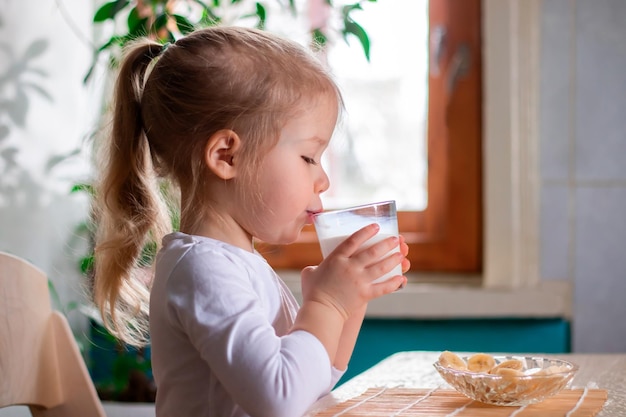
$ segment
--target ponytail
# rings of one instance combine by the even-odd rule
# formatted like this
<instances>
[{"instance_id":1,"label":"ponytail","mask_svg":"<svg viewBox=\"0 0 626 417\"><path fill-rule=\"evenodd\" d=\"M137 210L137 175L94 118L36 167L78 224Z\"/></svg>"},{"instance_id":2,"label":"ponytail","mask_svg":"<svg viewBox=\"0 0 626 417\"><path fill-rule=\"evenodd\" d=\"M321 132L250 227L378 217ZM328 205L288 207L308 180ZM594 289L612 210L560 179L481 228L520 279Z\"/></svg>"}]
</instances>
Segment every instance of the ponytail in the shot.
<instances>
[{"instance_id":1,"label":"ponytail","mask_svg":"<svg viewBox=\"0 0 626 417\"><path fill-rule=\"evenodd\" d=\"M140 346L148 342L148 317L149 289L153 274L145 272L149 265L141 265L142 252L146 245L152 243L159 246L162 238L171 228L167 210L160 193L155 168L157 159L152 154L143 126L141 114L141 99L146 78L153 60L167 48L149 40L142 40L132 44L127 48L119 70L114 98L112 128L109 141L104 147L106 163L102 170L101 182L96 186L96 212L97 231L95 253L95 267L94 300L100 311L107 329L115 336L131 345Z\"/></svg>"}]
</instances>

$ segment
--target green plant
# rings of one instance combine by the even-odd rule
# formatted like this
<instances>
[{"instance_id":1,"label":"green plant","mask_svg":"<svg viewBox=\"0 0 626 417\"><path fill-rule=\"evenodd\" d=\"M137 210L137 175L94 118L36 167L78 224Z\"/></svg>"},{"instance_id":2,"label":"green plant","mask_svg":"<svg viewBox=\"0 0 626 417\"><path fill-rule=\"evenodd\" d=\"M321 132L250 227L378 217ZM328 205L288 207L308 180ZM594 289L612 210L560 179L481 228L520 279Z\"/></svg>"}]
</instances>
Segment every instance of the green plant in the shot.
<instances>
[{"instance_id":1,"label":"green plant","mask_svg":"<svg viewBox=\"0 0 626 417\"><path fill-rule=\"evenodd\" d=\"M90 319L90 336L91 348L89 357L90 371L99 396L103 400L130 402L153 402L156 395L156 390L151 371L151 352L150 347L136 348L123 344L106 330L99 319L94 318Z\"/></svg>"},{"instance_id":2,"label":"green plant","mask_svg":"<svg viewBox=\"0 0 626 417\"><path fill-rule=\"evenodd\" d=\"M89 79L100 54L106 51L110 52L141 36L148 36L161 42L174 42L179 36L184 35L198 28L222 24L225 20L225 14L235 8L241 9L236 19L240 21L254 19L256 28L265 29L268 13L267 2L247 2L243 0L113 0L102 5L95 14L93 20L96 25L109 21L117 22L125 16L127 20L123 30L117 31L103 44L96 50L94 63L88 72L85 80ZM339 15L339 24L337 29L345 40L354 35L359 42L367 59L369 60L370 42L367 32L353 17L352 13L357 10L362 10L362 3L374 2L378 0L357 0L353 3L337 5L335 0L323 0L324 4ZM328 40L328 29L324 27L310 27L311 45L316 48L324 47ZM295 18L299 13L295 0L280 1L280 0L271 1L286 10ZM110 55L110 64L113 68L117 63L116 53ZM250 5L250 10L243 7L244 3Z\"/></svg>"}]
</instances>

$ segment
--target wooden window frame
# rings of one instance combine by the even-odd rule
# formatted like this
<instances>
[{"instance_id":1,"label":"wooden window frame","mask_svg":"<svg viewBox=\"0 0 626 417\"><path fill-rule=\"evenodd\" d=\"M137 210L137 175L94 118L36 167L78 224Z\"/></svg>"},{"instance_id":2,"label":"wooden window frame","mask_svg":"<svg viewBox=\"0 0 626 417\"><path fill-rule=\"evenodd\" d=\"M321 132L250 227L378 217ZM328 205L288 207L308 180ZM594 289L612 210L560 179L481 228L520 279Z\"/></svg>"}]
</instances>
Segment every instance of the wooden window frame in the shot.
<instances>
[{"instance_id":1,"label":"wooden window frame","mask_svg":"<svg viewBox=\"0 0 626 417\"><path fill-rule=\"evenodd\" d=\"M475 273L481 272L483 255L482 178L482 66L481 43L481 0L430 0L429 13L430 29L438 26L446 28L446 38L439 61L439 74L429 74L429 111L427 144L428 154L428 207L423 211L399 212L399 229L409 245L409 256L412 271L460 272ZM308 265L318 264L322 258L317 237L312 226L306 226L295 244L283 246L260 243L259 250L275 269L300 269ZM458 78L453 89L449 87L455 60L455 53L461 44L465 44L470 52L468 72Z\"/></svg>"}]
</instances>

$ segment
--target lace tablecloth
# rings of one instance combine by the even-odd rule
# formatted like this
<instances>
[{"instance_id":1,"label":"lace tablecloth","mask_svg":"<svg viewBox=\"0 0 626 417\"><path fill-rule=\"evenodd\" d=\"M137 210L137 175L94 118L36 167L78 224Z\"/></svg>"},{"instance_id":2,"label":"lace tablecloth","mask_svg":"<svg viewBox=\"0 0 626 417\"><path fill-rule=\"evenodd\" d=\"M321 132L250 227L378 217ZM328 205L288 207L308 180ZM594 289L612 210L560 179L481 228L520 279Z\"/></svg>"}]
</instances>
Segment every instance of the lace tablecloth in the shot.
<instances>
[{"instance_id":1,"label":"lace tablecloth","mask_svg":"<svg viewBox=\"0 0 626 417\"><path fill-rule=\"evenodd\" d=\"M370 388L375 387L433 388L447 385L434 368L433 364L439 356L439 352L410 351L397 353L387 358L376 365L345 383L315 403L305 416L312 416L316 413L352 398L359 396ZM538 356L558 357L578 364L580 368L572 383L571 388L599 388L607 390L608 398L602 410L596 417L609 417L626 416L626 354L568 354L564 355L540 355Z\"/></svg>"}]
</instances>

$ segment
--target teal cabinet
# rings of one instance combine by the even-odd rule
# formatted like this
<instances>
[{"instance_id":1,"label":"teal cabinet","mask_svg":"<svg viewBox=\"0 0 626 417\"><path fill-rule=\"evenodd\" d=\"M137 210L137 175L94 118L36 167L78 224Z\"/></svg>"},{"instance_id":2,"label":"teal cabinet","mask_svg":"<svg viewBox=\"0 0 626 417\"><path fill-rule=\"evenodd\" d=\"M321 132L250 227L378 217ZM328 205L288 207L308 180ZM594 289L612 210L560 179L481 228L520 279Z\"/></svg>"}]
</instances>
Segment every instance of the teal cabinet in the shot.
<instances>
[{"instance_id":1,"label":"teal cabinet","mask_svg":"<svg viewBox=\"0 0 626 417\"><path fill-rule=\"evenodd\" d=\"M340 384L367 369L395 352L413 350L440 351L445 350L475 352L528 353L567 353L571 352L570 339L570 323L563 318L541 319L502 319L415 320L411 319L365 319L347 371L339 382Z\"/></svg>"}]
</instances>

